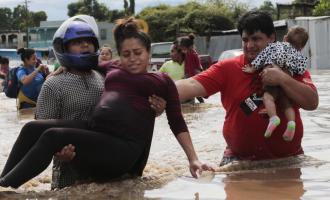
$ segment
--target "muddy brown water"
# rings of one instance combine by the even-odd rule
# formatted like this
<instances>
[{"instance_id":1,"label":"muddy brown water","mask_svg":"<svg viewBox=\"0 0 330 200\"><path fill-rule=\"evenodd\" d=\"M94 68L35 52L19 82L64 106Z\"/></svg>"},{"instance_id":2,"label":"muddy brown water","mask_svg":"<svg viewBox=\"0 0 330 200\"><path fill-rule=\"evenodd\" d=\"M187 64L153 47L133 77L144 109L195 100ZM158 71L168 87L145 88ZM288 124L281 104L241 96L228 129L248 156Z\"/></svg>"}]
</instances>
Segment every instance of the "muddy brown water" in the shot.
<instances>
[{"instance_id":1,"label":"muddy brown water","mask_svg":"<svg viewBox=\"0 0 330 200\"><path fill-rule=\"evenodd\" d=\"M188 171L188 163L184 153L169 129L165 114L156 119L156 123L149 161L142 177L134 179L115 181L104 184L97 184L93 183L74 186L57 191L50 191L50 167L37 177L15 190L0 188L0 199L123 199L127 200L146 199L211 199L244 200L248 199L261 200L304 199L309 200L330 199L330 119L330 71L313 71L313 82L317 85L320 98L320 103L318 109L314 111L301 111L305 130L303 146L306 155L297 157L274 161L248 162L235 163L215 173L205 173L198 179L192 179ZM224 112L219 102L220 95L217 94L207 99L205 104L183 105L183 110L193 141L196 150L200 159L216 166L219 162L225 145L221 131L224 118ZM17 114L15 106L15 100L6 98L3 93L0 93L0 169L2 169L12 146L22 126L27 122L33 119L33 112L29 111Z\"/></svg>"}]
</instances>

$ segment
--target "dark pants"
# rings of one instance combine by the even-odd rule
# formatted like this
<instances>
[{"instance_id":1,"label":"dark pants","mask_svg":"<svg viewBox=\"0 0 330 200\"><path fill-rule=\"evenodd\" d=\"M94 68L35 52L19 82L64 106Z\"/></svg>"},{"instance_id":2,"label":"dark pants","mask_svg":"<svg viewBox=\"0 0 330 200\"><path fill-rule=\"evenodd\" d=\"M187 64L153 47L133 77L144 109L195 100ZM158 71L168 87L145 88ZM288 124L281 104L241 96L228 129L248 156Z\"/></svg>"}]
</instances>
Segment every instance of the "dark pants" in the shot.
<instances>
[{"instance_id":1,"label":"dark pants","mask_svg":"<svg viewBox=\"0 0 330 200\"><path fill-rule=\"evenodd\" d=\"M76 155L70 163L75 169L81 177L89 177L93 179L102 181L119 177L131 170L143 152L145 145L141 140L129 140L106 133L89 130L87 121L57 120L46 120L42 121L33 121L26 124L22 129L15 143L3 170L0 181L0 186L8 187L9 186L16 188L23 184L40 173L48 167L55 153L60 151L66 145L71 144L75 146Z\"/></svg>"}]
</instances>

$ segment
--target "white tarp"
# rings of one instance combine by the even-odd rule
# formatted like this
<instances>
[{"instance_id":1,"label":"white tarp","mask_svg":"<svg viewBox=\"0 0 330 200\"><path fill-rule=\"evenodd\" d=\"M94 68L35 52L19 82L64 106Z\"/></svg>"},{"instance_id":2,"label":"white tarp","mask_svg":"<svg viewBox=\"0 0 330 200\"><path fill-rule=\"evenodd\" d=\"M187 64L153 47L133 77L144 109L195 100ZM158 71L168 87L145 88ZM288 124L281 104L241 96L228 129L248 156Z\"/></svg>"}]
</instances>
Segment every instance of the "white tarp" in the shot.
<instances>
[{"instance_id":1,"label":"white tarp","mask_svg":"<svg viewBox=\"0 0 330 200\"><path fill-rule=\"evenodd\" d=\"M294 24L301 26L308 30L309 36L309 40L303 52L309 59L311 68L314 69L330 69L330 16L326 16L322 17L299 17L294 20ZM290 27L290 24L288 22L288 27Z\"/></svg>"}]
</instances>

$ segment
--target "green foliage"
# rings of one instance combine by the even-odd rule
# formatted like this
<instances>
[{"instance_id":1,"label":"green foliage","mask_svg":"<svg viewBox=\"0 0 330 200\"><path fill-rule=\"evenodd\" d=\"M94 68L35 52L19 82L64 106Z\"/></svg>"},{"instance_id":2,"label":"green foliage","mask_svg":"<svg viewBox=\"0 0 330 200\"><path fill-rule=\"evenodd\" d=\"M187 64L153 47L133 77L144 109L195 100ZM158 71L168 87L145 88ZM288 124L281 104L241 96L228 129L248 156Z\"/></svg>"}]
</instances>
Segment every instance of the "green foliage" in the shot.
<instances>
[{"instance_id":1,"label":"green foliage","mask_svg":"<svg viewBox=\"0 0 330 200\"><path fill-rule=\"evenodd\" d=\"M317 4L313 11L313 15L316 16L330 16L330 0L320 0L319 4Z\"/></svg>"},{"instance_id":2,"label":"green foliage","mask_svg":"<svg viewBox=\"0 0 330 200\"><path fill-rule=\"evenodd\" d=\"M8 30L12 29L12 20L13 20L12 16L12 12L10 8L0 8L0 28L3 30Z\"/></svg>"},{"instance_id":3,"label":"green foliage","mask_svg":"<svg viewBox=\"0 0 330 200\"><path fill-rule=\"evenodd\" d=\"M273 4L270 0L265 0L261 6L260 5L259 10L267 12L271 15L273 19L276 19L277 15L277 11L274 5Z\"/></svg>"},{"instance_id":4,"label":"green foliage","mask_svg":"<svg viewBox=\"0 0 330 200\"><path fill-rule=\"evenodd\" d=\"M13 30L26 31L27 27L33 27L38 26L40 25L40 21L44 21L47 20L47 14L43 11L35 12L31 12L27 10L25 6L21 5L16 6L13 10L12 12L10 8L0 8L0 31Z\"/></svg>"},{"instance_id":5,"label":"green foliage","mask_svg":"<svg viewBox=\"0 0 330 200\"><path fill-rule=\"evenodd\" d=\"M32 24L34 27L38 27L40 26L40 22L42 21L46 21L47 19L47 15L44 11L40 11L38 12L32 13L31 20L32 20Z\"/></svg>"},{"instance_id":6,"label":"green foliage","mask_svg":"<svg viewBox=\"0 0 330 200\"><path fill-rule=\"evenodd\" d=\"M104 3L100 3L96 0L80 0L77 2L68 4L67 9L68 7L68 16L72 17L78 14L85 14L93 16L96 20L101 21L106 21L110 20L111 13L110 12L106 5Z\"/></svg>"},{"instance_id":7,"label":"green foliage","mask_svg":"<svg viewBox=\"0 0 330 200\"><path fill-rule=\"evenodd\" d=\"M203 4L203 5L195 1L191 1L185 4L173 7L164 4L154 7L149 7L142 10L137 17L143 19L148 23L149 27L149 33L152 38L154 42L165 41L173 41L178 36L180 32L193 32L199 35L208 35L214 32L222 30L226 30L234 28L234 25L230 16L234 16L233 15L229 7L227 7L223 4L218 4L216 5L211 3Z\"/></svg>"}]
</instances>

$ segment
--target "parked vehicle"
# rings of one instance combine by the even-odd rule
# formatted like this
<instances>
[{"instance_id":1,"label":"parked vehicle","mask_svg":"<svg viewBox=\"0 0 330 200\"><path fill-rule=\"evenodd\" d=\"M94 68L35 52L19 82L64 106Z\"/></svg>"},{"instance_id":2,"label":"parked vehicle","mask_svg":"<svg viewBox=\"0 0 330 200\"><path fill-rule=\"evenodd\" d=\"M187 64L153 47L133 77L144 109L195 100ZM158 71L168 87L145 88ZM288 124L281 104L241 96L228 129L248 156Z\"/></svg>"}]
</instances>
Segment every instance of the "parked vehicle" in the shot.
<instances>
[{"instance_id":1,"label":"parked vehicle","mask_svg":"<svg viewBox=\"0 0 330 200\"><path fill-rule=\"evenodd\" d=\"M150 67L150 71L158 71L162 65L162 64L171 59L170 57L170 53L171 45L174 43L170 42L162 42L160 43L152 43L151 46L151 54ZM208 55L199 55L202 67L204 70L208 68L212 63L212 60L210 56Z\"/></svg>"},{"instance_id":2,"label":"parked vehicle","mask_svg":"<svg viewBox=\"0 0 330 200\"><path fill-rule=\"evenodd\" d=\"M241 55L242 53L243 55L243 50L241 49L232 49L230 50L226 50L221 53L218 60L219 61L230 58Z\"/></svg>"}]
</instances>

